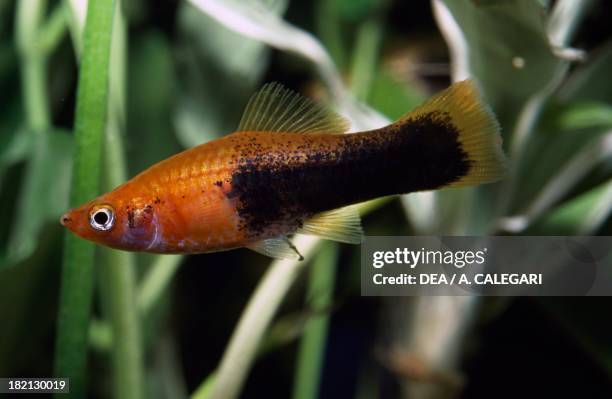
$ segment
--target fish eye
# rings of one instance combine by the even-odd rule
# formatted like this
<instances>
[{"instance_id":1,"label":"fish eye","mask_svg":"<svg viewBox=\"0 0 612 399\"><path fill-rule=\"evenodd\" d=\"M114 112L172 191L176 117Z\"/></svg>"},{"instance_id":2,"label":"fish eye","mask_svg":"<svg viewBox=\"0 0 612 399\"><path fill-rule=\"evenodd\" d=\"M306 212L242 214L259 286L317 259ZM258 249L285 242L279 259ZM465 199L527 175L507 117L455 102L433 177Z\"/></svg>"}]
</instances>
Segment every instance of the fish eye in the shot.
<instances>
[{"instance_id":1,"label":"fish eye","mask_svg":"<svg viewBox=\"0 0 612 399\"><path fill-rule=\"evenodd\" d=\"M114 212L112 208L108 206L101 206L93 209L90 213L89 220L90 226L96 230L103 231L108 231L113 227L114 223Z\"/></svg>"}]
</instances>

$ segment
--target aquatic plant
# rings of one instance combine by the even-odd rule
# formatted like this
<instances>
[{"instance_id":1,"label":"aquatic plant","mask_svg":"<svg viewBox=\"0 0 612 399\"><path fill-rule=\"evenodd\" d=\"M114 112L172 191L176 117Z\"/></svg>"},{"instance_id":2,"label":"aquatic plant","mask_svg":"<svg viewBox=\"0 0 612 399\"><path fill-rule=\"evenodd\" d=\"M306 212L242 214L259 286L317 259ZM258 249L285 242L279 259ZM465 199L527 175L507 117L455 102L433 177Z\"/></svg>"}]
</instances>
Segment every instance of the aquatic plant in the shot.
<instances>
[{"instance_id":1,"label":"aquatic plant","mask_svg":"<svg viewBox=\"0 0 612 399\"><path fill-rule=\"evenodd\" d=\"M248 96L267 79L287 80L298 90L310 92L352 120L354 130L379 127L410 109L440 86L431 74L454 80L475 77L500 120L511 168L509 178L493 186L420 194L362 204L368 234L609 234L612 202L612 116L609 73L612 46L601 39L579 39L601 2L560 0L553 3L532 0L480 1L433 0L434 23L448 46L449 62L432 62L389 50L408 48L422 38L398 34L397 13L417 6L377 0L316 2L191 0L171 7L109 0L52 2L21 0L0 3L0 93L0 181L0 293L0 311L5 319L0 334L0 375L52 374L71 377L71 396L110 395L105 382L112 379L112 396L123 398L154 397L234 398L244 390L258 392L257 381L248 381L252 369L271 354L295 355L295 370L274 372L281 376L291 375L280 389L296 398L317 398L327 373L330 331L342 302L359 296L358 249L303 236L295 240L307 261L274 261L264 268L260 255L243 252L192 257L140 255L102 249L63 232L57 221L70 204L82 203L113 187L162 158L234 130ZM400 351L419 359L420 370L449 371L448 384L416 382L392 367L405 391L420 397L433 397L441 390L462 388L455 376L479 317L502 318L510 304L469 297L425 297L376 302L376 313L385 316L379 327ZM595 321L605 311L605 302L591 303L589 308L566 299L538 299L538 305L558 318L597 366L609 373L612 368L609 343ZM376 397L382 383L369 360L352 382L357 397ZM184 300L187 282L197 275L203 287L226 286L222 301L211 291ZM186 319L204 321L212 336L195 338L178 327ZM43 348L55 338L55 351ZM213 322L205 317L208 311L218 316ZM573 47L586 43L588 52Z\"/></svg>"}]
</instances>

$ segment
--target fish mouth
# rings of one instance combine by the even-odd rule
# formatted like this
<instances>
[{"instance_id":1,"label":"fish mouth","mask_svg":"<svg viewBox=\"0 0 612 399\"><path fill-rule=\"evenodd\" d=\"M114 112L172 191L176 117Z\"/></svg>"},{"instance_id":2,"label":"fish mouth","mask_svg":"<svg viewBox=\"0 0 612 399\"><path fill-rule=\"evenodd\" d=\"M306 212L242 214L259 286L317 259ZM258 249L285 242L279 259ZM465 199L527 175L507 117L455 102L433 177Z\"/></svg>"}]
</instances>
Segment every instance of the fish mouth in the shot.
<instances>
[{"instance_id":1,"label":"fish mouth","mask_svg":"<svg viewBox=\"0 0 612 399\"><path fill-rule=\"evenodd\" d=\"M68 225L71 221L71 219L68 215L70 214L68 213L64 213L60 218L60 224L65 227L68 227Z\"/></svg>"}]
</instances>

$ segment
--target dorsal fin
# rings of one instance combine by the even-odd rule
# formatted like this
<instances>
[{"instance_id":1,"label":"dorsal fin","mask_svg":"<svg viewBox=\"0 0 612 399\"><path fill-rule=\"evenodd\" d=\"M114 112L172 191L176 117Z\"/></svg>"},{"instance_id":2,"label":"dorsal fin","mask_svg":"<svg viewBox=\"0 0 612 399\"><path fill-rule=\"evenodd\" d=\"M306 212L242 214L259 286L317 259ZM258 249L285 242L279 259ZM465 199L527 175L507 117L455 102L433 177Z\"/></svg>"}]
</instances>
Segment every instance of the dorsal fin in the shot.
<instances>
[{"instance_id":1,"label":"dorsal fin","mask_svg":"<svg viewBox=\"0 0 612 399\"><path fill-rule=\"evenodd\" d=\"M242 117L237 131L257 131L280 132L311 133L345 133L350 125L348 120L321 104L316 103L311 100L307 99L277 83L270 83L265 85L250 98Z\"/></svg>"},{"instance_id":2,"label":"dorsal fin","mask_svg":"<svg viewBox=\"0 0 612 399\"><path fill-rule=\"evenodd\" d=\"M314 235L325 239L352 244L360 244L363 240L363 232L357 204L320 213L303 222L303 226L296 231L300 234Z\"/></svg>"}]
</instances>

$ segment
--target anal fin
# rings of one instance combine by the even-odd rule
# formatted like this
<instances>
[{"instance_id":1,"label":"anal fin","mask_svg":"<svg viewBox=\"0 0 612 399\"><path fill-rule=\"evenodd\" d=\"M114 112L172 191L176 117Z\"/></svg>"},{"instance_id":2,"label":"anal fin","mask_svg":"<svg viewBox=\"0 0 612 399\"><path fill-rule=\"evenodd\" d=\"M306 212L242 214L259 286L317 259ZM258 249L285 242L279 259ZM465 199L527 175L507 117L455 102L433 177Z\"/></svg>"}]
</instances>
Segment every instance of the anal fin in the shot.
<instances>
[{"instance_id":1,"label":"anal fin","mask_svg":"<svg viewBox=\"0 0 612 399\"><path fill-rule=\"evenodd\" d=\"M302 226L296 232L300 234L314 235L324 239L353 244L360 244L363 240L363 231L358 210L356 205L353 205L341 208L330 211L320 213L305 221Z\"/></svg>"},{"instance_id":2,"label":"anal fin","mask_svg":"<svg viewBox=\"0 0 612 399\"><path fill-rule=\"evenodd\" d=\"M305 259L298 250L287 237L275 237L261 240L247 245L246 247L256 252L277 259L292 259L301 261Z\"/></svg>"}]
</instances>

